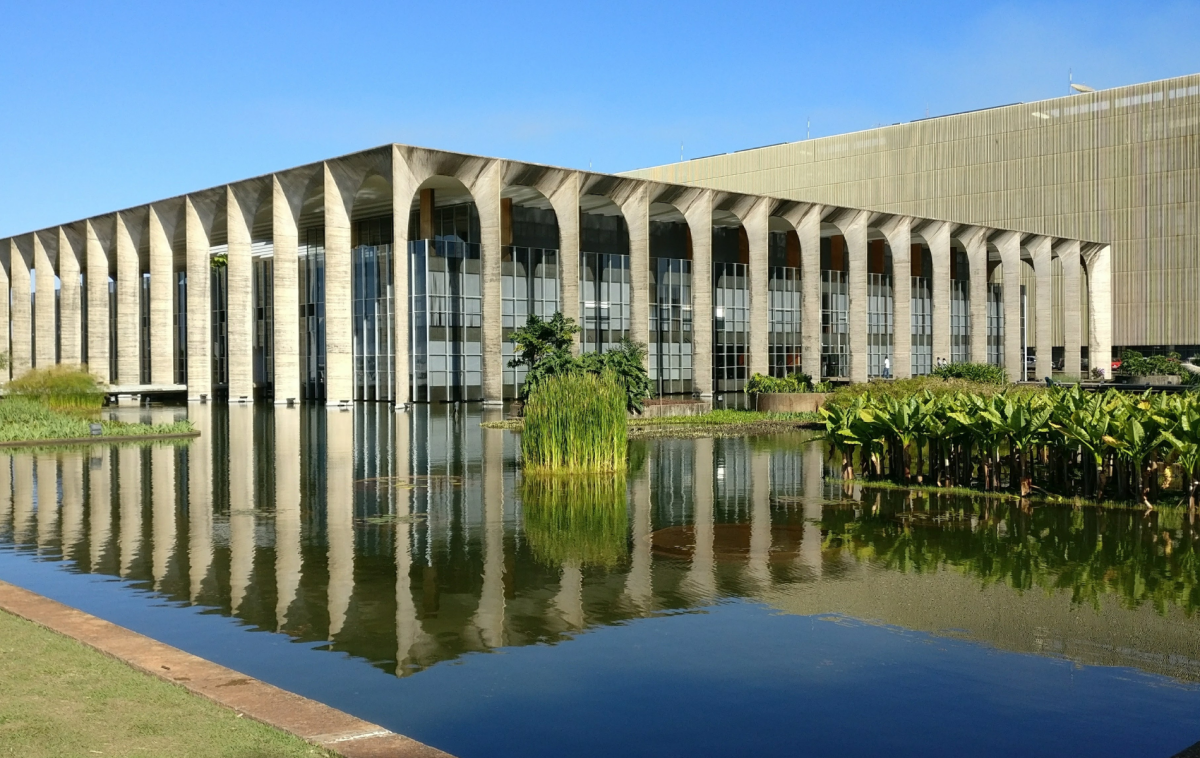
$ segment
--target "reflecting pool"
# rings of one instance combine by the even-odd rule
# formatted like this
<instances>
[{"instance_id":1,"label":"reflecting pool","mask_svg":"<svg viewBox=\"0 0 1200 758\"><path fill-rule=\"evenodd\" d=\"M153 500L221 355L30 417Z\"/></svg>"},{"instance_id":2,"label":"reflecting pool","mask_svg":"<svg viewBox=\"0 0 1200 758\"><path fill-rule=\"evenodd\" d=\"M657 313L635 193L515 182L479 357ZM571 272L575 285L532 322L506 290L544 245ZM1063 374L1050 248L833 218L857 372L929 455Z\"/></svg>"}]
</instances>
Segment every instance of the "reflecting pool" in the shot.
<instances>
[{"instance_id":1,"label":"reflecting pool","mask_svg":"<svg viewBox=\"0 0 1200 758\"><path fill-rule=\"evenodd\" d=\"M627 478L545 484L521 478L516 434L479 427L489 412L462 406L419 406L407 414L369 405L350 409L199 406L121 412L189 416L203 434L189 444L36 451L0 457L0 577L462 756L754 755L1171 755L1200 739L1200 596L1196 526L1181 512L1021 507L1008 501L851 487L825 478L826 450L809 435L634 442Z\"/></svg>"}]
</instances>

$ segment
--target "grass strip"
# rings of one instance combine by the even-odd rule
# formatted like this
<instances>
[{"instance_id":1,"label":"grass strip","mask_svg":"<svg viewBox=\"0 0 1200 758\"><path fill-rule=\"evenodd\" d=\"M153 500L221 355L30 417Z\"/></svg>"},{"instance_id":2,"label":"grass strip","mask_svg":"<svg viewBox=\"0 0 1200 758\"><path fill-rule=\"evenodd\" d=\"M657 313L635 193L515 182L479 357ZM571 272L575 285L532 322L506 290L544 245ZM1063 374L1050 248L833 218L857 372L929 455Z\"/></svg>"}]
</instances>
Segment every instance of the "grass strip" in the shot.
<instances>
[{"instance_id":1,"label":"grass strip","mask_svg":"<svg viewBox=\"0 0 1200 758\"><path fill-rule=\"evenodd\" d=\"M143 673L71 639L0 610L0 675L4 695L0 699L0 755L18 755L28 758L92 758L96 756L189 756L195 758L291 758L335 755L284 732L247 718L169 683Z\"/></svg>"},{"instance_id":2,"label":"grass strip","mask_svg":"<svg viewBox=\"0 0 1200 758\"><path fill-rule=\"evenodd\" d=\"M91 437L90 426L93 421L88 416L73 412L52 409L42 402L33 398L14 396L0 400L0 442L57 440L62 439L77 439ZM194 428L189 420L160 424L146 424L101 420L102 437L156 436L170 434L184 434L193 432Z\"/></svg>"}]
</instances>

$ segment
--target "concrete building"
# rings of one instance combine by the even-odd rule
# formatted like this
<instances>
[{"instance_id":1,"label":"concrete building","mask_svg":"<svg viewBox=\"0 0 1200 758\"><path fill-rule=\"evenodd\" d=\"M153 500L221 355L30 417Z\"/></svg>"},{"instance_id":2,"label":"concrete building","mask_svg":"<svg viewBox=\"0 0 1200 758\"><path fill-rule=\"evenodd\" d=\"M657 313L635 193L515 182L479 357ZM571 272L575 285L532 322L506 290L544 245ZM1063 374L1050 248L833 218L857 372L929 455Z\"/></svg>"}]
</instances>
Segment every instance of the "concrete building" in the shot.
<instances>
[{"instance_id":1,"label":"concrete building","mask_svg":"<svg viewBox=\"0 0 1200 758\"><path fill-rule=\"evenodd\" d=\"M500 401L515 396L522 376L510 367L509 332L532 314L548 316L560 310L581 322L580 350L606 350L627 337L649 346L649 369L661 395L738 391L752 373L783 375L799 368L815 377L861 381L881 374L888 359L895 377L929 372L936 359L992 361L1020 376L1026 348L1037 348L1037 377L1051 374L1050 308L1062 300L1066 374L1085 373L1084 345L1096 366L1107 367L1111 343L1110 248L1103 238L1046 236L998 226L652 181L397 145L387 146L1 240L0 259L11 300L2 334L14 376L52 363L85 364L118 392L134 396L155 390L186 391L189 399L354 402ZM1029 301L1021 287L1022 260L1030 260L1046 293L1055 261L1062 262L1062 293ZM1024 328L1027 309L1041 316L1034 331Z\"/></svg>"},{"instance_id":2,"label":"concrete building","mask_svg":"<svg viewBox=\"0 0 1200 758\"><path fill-rule=\"evenodd\" d=\"M922 120L853 133L740 151L629 173L639 178L830 204L867 208L882 212L935 217L1053 237L1103 240L1112 244L1113 344L1149 353L1180 352L1185 358L1200 353L1200 114L1200 73L1178 78ZM1062 358L1072 327L1056 312L1050 328L1057 361ZM1042 303L1036 256L1022 278L1031 301ZM1069 274L1051 261L1053 297L1066 303ZM1041 334L1040 307L1032 315L1031 331Z\"/></svg>"}]
</instances>

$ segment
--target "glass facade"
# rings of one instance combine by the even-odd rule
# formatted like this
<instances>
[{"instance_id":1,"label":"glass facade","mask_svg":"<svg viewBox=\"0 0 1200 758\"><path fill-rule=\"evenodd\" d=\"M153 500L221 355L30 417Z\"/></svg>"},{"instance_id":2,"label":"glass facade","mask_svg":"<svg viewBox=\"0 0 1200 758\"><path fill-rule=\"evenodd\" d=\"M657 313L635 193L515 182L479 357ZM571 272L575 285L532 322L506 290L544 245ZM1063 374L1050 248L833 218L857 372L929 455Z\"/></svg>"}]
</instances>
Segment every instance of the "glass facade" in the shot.
<instances>
[{"instance_id":1,"label":"glass facade","mask_svg":"<svg viewBox=\"0 0 1200 758\"><path fill-rule=\"evenodd\" d=\"M139 293L139 330L140 334L139 351L139 383L149 383L150 376L150 278L148 273L143 273L140 280L141 285Z\"/></svg>"},{"instance_id":2,"label":"glass facade","mask_svg":"<svg viewBox=\"0 0 1200 758\"><path fill-rule=\"evenodd\" d=\"M254 385L267 395L273 395L274 379L274 368L273 257L254 257L252 269L252 298L254 318L253 345L253 375Z\"/></svg>"},{"instance_id":3,"label":"glass facade","mask_svg":"<svg viewBox=\"0 0 1200 758\"><path fill-rule=\"evenodd\" d=\"M479 244L451 239L415 241L409 244L412 366L411 375L413 400L417 402L443 402L482 399L482 312Z\"/></svg>"},{"instance_id":4,"label":"glass facade","mask_svg":"<svg viewBox=\"0 0 1200 758\"><path fill-rule=\"evenodd\" d=\"M801 369L801 270L795 267L783 266L770 266L768 282L770 315L769 354L769 372L771 376L782 377Z\"/></svg>"},{"instance_id":5,"label":"glass facade","mask_svg":"<svg viewBox=\"0 0 1200 758\"><path fill-rule=\"evenodd\" d=\"M173 305L173 327L175 334L173 370L174 380L176 384L187 384L187 325L186 312L187 292L186 288L187 280L185 271L177 271L175 275L175 301Z\"/></svg>"},{"instance_id":6,"label":"glass facade","mask_svg":"<svg viewBox=\"0 0 1200 758\"><path fill-rule=\"evenodd\" d=\"M714 262L713 307L713 364L714 390L720 392L742 392L748 378L749 316L748 265L743 263Z\"/></svg>"},{"instance_id":7,"label":"glass facade","mask_svg":"<svg viewBox=\"0 0 1200 758\"><path fill-rule=\"evenodd\" d=\"M298 294L300 388L301 398L307 400L325 399L326 368L325 357L325 312L324 227L306 228L301 235L301 243L298 247Z\"/></svg>"},{"instance_id":8,"label":"glass facade","mask_svg":"<svg viewBox=\"0 0 1200 758\"><path fill-rule=\"evenodd\" d=\"M843 271L822 270L822 325L821 370L822 378L849 378L849 319L847 274Z\"/></svg>"},{"instance_id":9,"label":"glass facade","mask_svg":"<svg viewBox=\"0 0 1200 758\"><path fill-rule=\"evenodd\" d=\"M913 376L927 375L931 373L933 368L932 290L930 277L914 276L911 279L911 372Z\"/></svg>"},{"instance_id":10,"label":"glass facade","mask_svg":"<svg viewBox=\"0 0 1200 758\"><path fill-rule=\"evenodd\" d=\"M116 287L115 280L110 276L108 280L108 296L109 350L109 375L115 381L120 381L117 372L118 359L116 347L118 335L117 324L116 293Z\"/></svg>"},{"instance_id":11,"label":"glass facade","mask_svg":"<svg viewBox=\"0 0 1200 758\"><path fill-rule=\"evenodd\" d=\"M1003 300L1003 285L999 283L989 283L987 290L987 359L990 364L1003 367L1005 363L1003 346L1005 330Z\"/></svg>"},{"instance_id":12,"label":"glass facade","mask_svg":"<svg viewBox=\"0 0 1200 758\"><path fill-rule=\"evenodd\" d=\"M892 366L894 342L894 312L892 275L888 274L869 273L868 278L868 373L869 377L884 377L884 364L885 360ZM891 270L890 261L886 269Z\"/></svg>"},{"instance_id":13,"label":"glass facade","mask_svg":"<svg viewBox=\"0 0 1200 758\"><path fill-rule=\"evenodd\" d=\"M952 265L950 315L951 362L970 362L970 298L969 265L965 251L952 251Z\"/></svg>"},{"instance_id":14,"label":"glass facade","mask_svg":"<svg viewBox=\"0 0 1200 758\"><path fill-rule=\"evenodd\" d=\"M503 248L501 266L503 351L503 394L505 398L516 398L527 373L527 367L512 367L508 364L515 356L511 335L513 330L525 325L530 314L549 320L560 308L558 251L551 249L508 246Z\"/></svg>"},{"instance_id":15,"label":"glass facade","mask_svg":"<svg viewBox=\"0 0 1200 758\"><path fill-rule=\"evenodd\" d=\"M581 345L582 352L603 352L619 345L620 341L629 336L631 327L631 311L630 258L628 254L581 252L580 269Z\"/></svg>"},{"instance_id":16,"label":"glass facade","mask_svg":"<svg viewBox=\"0 0 1200 758\"><path fill-rule=\"evenodd\" d=\"M354 369L355 399L367 401L393 401L395 396L395 309L393 265L393 248L390 244L358 245L352 251Z\"/></svg>"},{"instance_id":17,"label":"glass facade","mask_svg":"<svg viewBox=\"0 0 1200 758\"><path fill-rule=\"evenodd\" d=\"M227 266L223 262L210 268L211 292L211 330L212 350L211 355L213 388L227 388L228 382L227 317Z\"/></svg>"},{"instance_id":18,"label":"glass facade","mask_svg":"<svg viewBox=\"0 0 1200 758\"><path fill-rule=\"evenodd\" d=\"M650 340L648 361L650 377L659 395L674 394L691 394L693 390L693 345L691 279L691 261L672 258L651 258L650 263L650 303L649 316Z\"/></svg>"}]
</instances>

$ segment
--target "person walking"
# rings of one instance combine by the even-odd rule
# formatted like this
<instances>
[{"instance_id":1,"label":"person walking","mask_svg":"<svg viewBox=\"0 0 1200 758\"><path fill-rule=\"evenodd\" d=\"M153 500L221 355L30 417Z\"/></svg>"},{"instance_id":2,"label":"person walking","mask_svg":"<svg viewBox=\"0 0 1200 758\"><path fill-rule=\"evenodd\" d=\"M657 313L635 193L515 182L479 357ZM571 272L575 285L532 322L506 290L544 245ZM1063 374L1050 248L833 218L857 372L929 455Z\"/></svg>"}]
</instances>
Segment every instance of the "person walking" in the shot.
<instances>
[{"instance_id":1,"label":"person walking","mask_svg":"<svg viewBox=\"0 0 1200 758\"><path fill-rule=\"evenodd\" d=\"M883 364L883 378L887 379L891 379L890 357L885 356Z\"/></svg>"}]
</instances>

